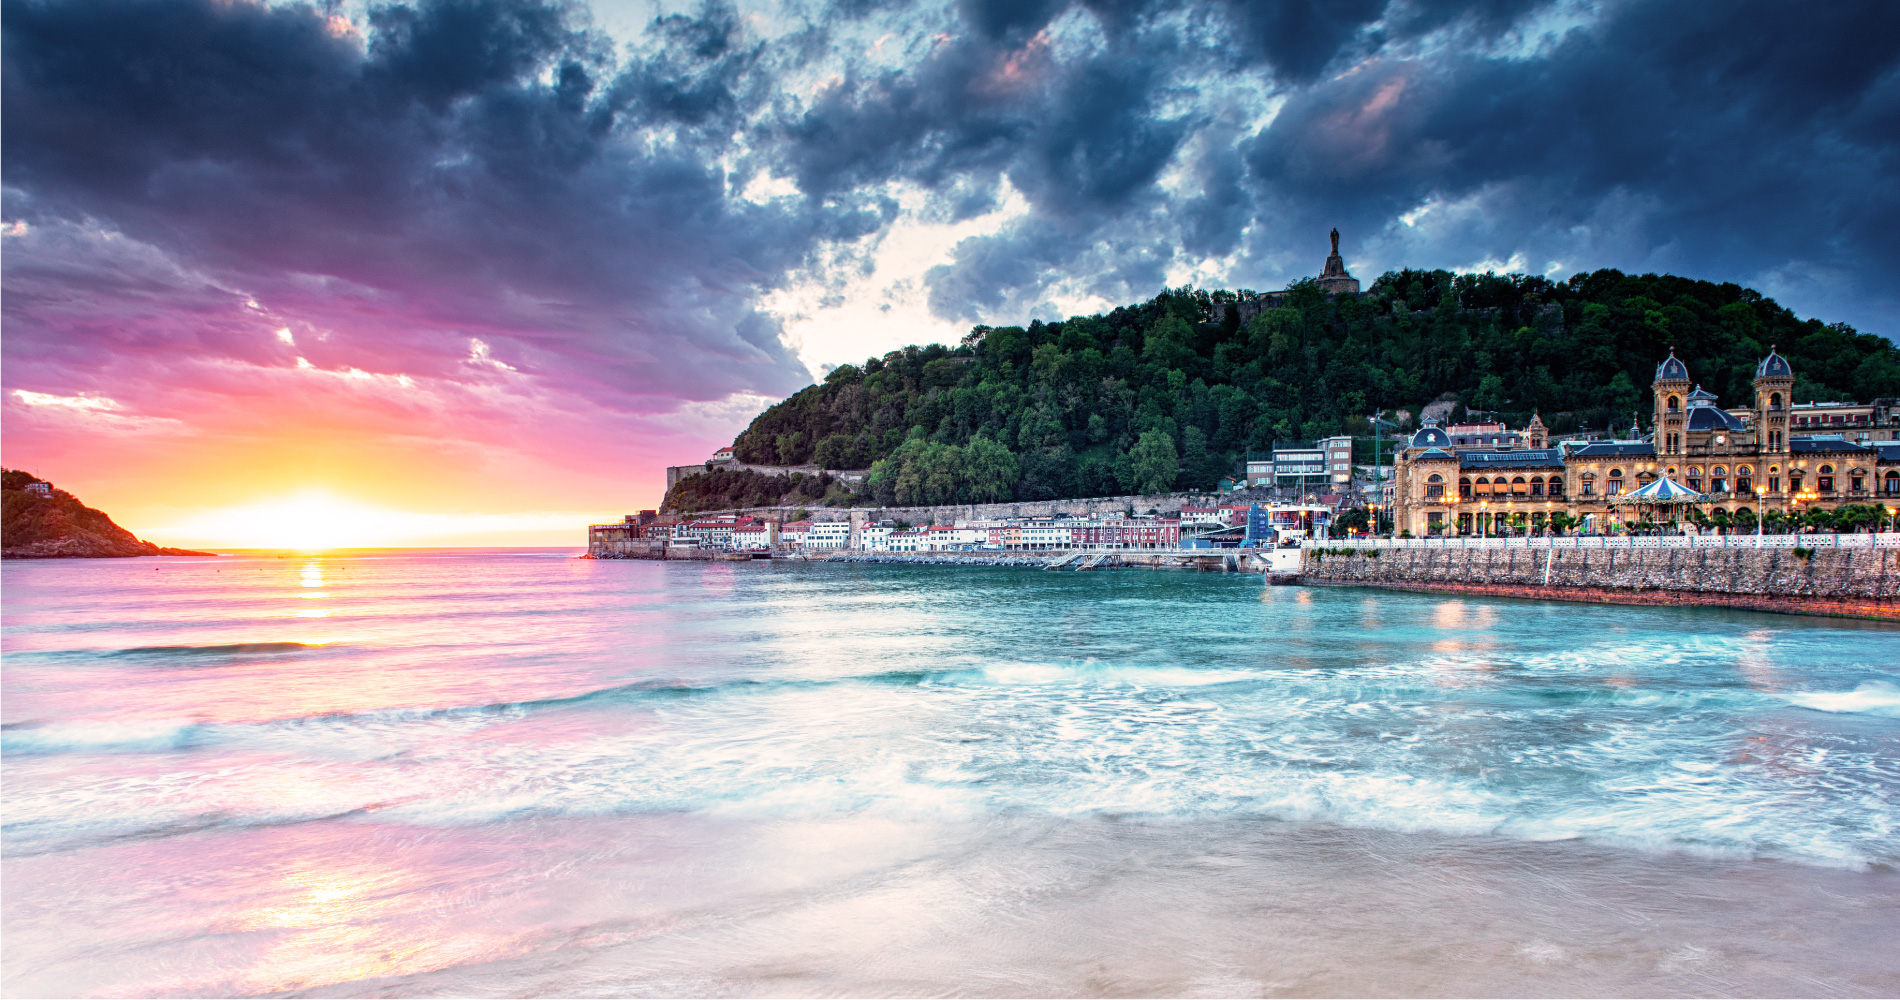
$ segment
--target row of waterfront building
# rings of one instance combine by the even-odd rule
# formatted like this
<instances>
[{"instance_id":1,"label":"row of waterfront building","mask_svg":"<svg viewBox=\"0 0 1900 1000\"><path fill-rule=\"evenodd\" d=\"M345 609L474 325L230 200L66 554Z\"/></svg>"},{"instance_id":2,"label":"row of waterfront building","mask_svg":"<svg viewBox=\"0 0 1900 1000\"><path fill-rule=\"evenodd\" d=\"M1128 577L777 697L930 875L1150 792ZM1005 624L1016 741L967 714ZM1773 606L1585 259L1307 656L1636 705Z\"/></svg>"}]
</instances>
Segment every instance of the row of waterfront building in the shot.
<instances>
[{"instance_id":1,"label":"row of waterfront building","mask_svg":"<svg viewBox=\"0 0 1900 1000\"><path fill-rule=\"evenodd\" d=\"M597 555L649 554L683 548L730 552L807 552L850 551L885 553L977 551L1098 551L1165 550L1226 544L1268 544L1294 538L1324 537L1332 512L1321 506L1226 504L1212 507L1184 506L1177 512L1079 517L1065 515L961 520L949 525L908 526L891 519L873 519L867 510L839 511L839 520L779 520L771 517L729 513L706 517L663 515L649 509L626 517L622 522L590 526L590 552Z\"/></svg>"}]
</instances>

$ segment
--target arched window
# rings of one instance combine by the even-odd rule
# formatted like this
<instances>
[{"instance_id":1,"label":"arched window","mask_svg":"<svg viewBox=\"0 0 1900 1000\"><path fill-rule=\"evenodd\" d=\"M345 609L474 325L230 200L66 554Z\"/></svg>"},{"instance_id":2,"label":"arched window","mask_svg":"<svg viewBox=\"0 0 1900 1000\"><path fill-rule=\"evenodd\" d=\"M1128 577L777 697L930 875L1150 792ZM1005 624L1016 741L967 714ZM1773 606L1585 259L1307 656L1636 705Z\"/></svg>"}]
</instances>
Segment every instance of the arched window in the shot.
<instances>
[{"instance_id":1,"label":"arched window","mask_svg":"<svg viewBox=\"0 0 1900 1000\"><path fill-rule=\"evenodd\" d=\"M1425 489L1425 498L1434 499L1442 498L1444 491L1443 476L1435 473L1427 478Z\"/></svg>"},{"instance_id":2,"label":"arched window","mask_svg":"<svg viewBox=\"0 0 1900 1000\"><path fill-rule=\"evenodd\" d=\"M1427 482L1430 483L1442 484L1444 481L1442 475L1434 473L1428 477Z\"/></svg>"},{"instance_id":3,"label":"arched window","mask_svg":"<svg viewBox=\"0 0 1900 1000\"><path fill-rule=\"evenodd\" d=\"M1722 465L1710 468L1710 493L1724 493L1728 491L1727 470Z\"/></svg>"},{"instance_id":4,"label":"arched window","mask_svg":"<svg viewBox=\"0 0 1900 1000\"><path fill-rule=\"evenodd\" d=\"M1667 408L1672 414L1680 411L1680 398L1674 395L1670 395L1667 400Z\"/></svg>"},{"instance_id":5,"label":"arched window","mask_svg":"<svg viewBox=\"0 0 1900 1000\"><path fill-rule=\"evenodd\" d=\"M1778 393L1774 393L1770 395L1769 406L1770 410L1777 410L1781 408L1782 404L1782 396Z\"/></svg>"},{"instance_id":6,"label":"arched window","mask_svg":"<svg viewBox=\"0 0 1900 1000\"><path fill-rule=\"evenodd\" d=\"M1623 493L1622 469L1612 469L1606 482L1605 495L1610 496L1617 496Z\"/></svg>"},{"instance_id":7,"label":"arched window","mask_svg":"<svg viewBox=\"0 0 1900 1000\"><path fill-rule=\"evenodd\" d=\"M1533 475L1530 480L1530 494L1535 497L1543 495L1544 491L1544 477L1540 475Z\"/></svg>"},{"instance_id":8,"label":"arched window","mask_svg":"<svg viewBox=\"0 0 1900 1000\"><path fill-rule=\"evenodd\" d=\"M1461 498L1468 499L1472 497L1472 485L1471 480L1467 477L1461 477L1459 481L1459 490Z\"/></svg>"},{"instance_id":9,"label":"arched window","mask_svg":"<svg viewBox=\"0 0 1900 1000\"><path fill-rule=\"evenodd\" d=\"M1892 494L1900 494L1900 470L1890 470L1885 473L1885 492Z\"/></svg>"},{"instance_id":10,"label":"arched window","mask_svg":"<svg viewBox=\"0 0 1900 1000\"><path fill-rule=\"evenodd\" d=\"M1559 497L1563 495L1563 482L1560 478L1552 477L1548 482L1548 494L1553 497Z\"/></svg>"},{"instance_id":11,"label":"arched window","mask_svg":"<svg viewBox=\"0 0 1900 1000\"><path fill-rule=\"evenodd\" d=\"M1819 467L1817 478L1817 488L1820 492L1827 493L1834 492L1835 486L1834 467L1830 464L1825 464Z\"/></svg>"},{"instance_id":12,"label":"arched window","mask_svg":"<svg viewBox=\"0 0 1900 1000\"><path fill-rule=\"evenodd\" d=\"M1698 492L1702 492L1702 483L1701 468L1692 466L1687 469L1687 485L1689 489L1694 490Z\"/></svg>"},{"instance_id":13,"label":"arched window","mask_svg":"<svg viewBox=\"0 0 1900 1000\"><path fill-rule=\"evenodd\" d=\"M1833 466L1829 464L1825 464L1820 467L1819 472L1822 474L1832 474L1834 470Z\"/></svg>"}]
</instances>

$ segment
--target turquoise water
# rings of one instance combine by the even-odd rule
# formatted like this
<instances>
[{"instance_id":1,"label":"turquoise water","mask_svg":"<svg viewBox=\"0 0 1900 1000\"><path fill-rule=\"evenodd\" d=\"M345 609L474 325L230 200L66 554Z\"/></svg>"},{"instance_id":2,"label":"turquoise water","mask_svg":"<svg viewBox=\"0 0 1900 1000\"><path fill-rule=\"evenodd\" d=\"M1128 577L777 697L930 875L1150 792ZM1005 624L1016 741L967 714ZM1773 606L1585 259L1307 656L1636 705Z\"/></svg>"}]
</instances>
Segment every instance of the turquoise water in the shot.
<instances>
[{"instance_id":1,"label":"turquoise water","mask_svg":"<svg viewBox=\"0 0 1900 1000\"><path fill-rule=\"evenodd\" d=\"M4 569L5 984L9 995L273 992L719 993L1486 992L1474 983L1528 992L1706 992L1709 974L1740 992L1893 993L1894 963L1852 943L1892 936L1900 815L1900 631L1880 624L1727 611L1477 600L1351 589L1269 588L1247 575L765 563L696 565L581 561L562 551L8 563ZM1414 924L1361 941L1408 905L1470 913L1485 930L1435 934L1443 955L1415 957ZM1748 920L1764 922L1750 953L1719 959ZM1179 969L1183 947L1236 948ZM1308 940L1298 928L1350 916L1333 935ZM1677 913L1658 891L1704 900ZM1686 944L1644 943L1678 924Z\"/></svg>"}]
</instances>

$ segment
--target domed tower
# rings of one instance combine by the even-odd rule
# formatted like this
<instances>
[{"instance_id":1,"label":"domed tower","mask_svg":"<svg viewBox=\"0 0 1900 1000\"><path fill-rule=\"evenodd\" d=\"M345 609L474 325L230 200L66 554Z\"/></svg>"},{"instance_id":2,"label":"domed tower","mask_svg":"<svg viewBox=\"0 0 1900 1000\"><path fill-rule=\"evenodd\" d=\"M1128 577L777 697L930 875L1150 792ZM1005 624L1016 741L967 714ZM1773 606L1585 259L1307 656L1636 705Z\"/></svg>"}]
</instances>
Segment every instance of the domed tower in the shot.
<instances>
[{"instance_id":1,"label":"domed tower","mask_svg":"<svg viewBox=\"0 0 1900 1000\"><path fill-rule=\"evenodd\" d=\"M1673 354L1673 347L1670 354L1658 367L1652 386L1655 404L1655 414L1653 424L1653 440L1657 455L1681 454L1687 407L1686 398L1691 387L1686 365Z\"/></svg>"},{"instance_id":2,"label":"domed tower","mask_svg":"<svg viewBox=\"0 0 1900 1000\"><path fill-rule=\"evenodd\" d=\"M1548 431L1540 416L1535 411L1531 420L1526 429L1529 447L1533 449L1545 449L1548 445Z\"/></svg>"},{"instance_id":3,"label":"domed tower","mask_svg":"<svg viewBox=\"0 0 1900 1000\"><path fill-rule=\"evenodd\" d=\"M1787 430L1794 378L1789 364L1771 347L1770 354L1760 362L1752 383L1755 396L1757 439L1757 451L1765 455L1776 455L1788 452Z\"/></svg>"}]
</instances>

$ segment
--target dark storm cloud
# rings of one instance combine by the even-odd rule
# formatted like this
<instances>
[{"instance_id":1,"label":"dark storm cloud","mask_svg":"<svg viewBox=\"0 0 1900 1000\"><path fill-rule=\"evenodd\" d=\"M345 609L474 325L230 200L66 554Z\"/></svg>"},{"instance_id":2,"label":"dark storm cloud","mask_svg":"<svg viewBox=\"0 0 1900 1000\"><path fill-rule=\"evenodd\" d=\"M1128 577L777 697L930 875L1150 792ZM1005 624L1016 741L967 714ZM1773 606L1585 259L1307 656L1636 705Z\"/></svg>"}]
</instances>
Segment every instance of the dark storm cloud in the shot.
<instances>
[{"instance_id":1,"label":"dark storm cloud","mask_svg":"<svg viewBox=\"0 0 1900 1000\"><path fill-rule=\"evenodd\" d=\"M367 354L414 367L427 339L456 331L520 340L518 359L548 366L602 397L717 397L736 390L784 393L806 378L752 298L821 240L852 239L883 224L888 204L855 196L771 209L730 198L720 156L730 154L745 116L769 88L729 9L656 21L653 50L617 65L608 40L579 28L572 9L528 0L446 0L372 8L366 42L315 8L190 0L9 0L4 7L7 219L37 227L87 220L159 249L278 310L337 324ZM69 333L9 296L9 338Z\"/></svg>"},{"instance_id":2,"label":"dark storm cloud","mask_svg":"<svg viewBox=\"0 0 1900 1000\"><path fill-rule=\"evenodd\" d=\"M4 0L4 105L9 379L42 363L81 372L90 342L153 359L198 350L251 359L279 349L242 344L251 306L331 335L296 341L312 362L428 374L462 367L470 336L488 341L496 357L607 405L791 389L806 377L759 300L898 216L896 185L927 191L923 219L968 220L1019 196L1029 211L961 244L927 279L933 310L958 321L1019 321L1060 293L1130 300L1187 271L1211 283L1262 288L1316 271L1332 225L1362 278L1388 268L1518 260L1529 270L1656 269L1759 284L1798 309L1890 334L1888 276L1900 263L1900 6L1616 3L1580 8L1529 2L1004 2L957 0L934 10L853 0L779 18L795 27L761 38L743 13L717 6L655 19L636 48L619 50L572 9L546 0L422 0L374 7L356 30L318 8L197 0ZM797 195L750 202L735 192L763 169L795 183ZM878 35L895 36L902 60L867 55ZM155 276L134 294L114 271Z\"/></svg>"},{"instance_id":3,"label":"dark storm cloud","mask_svg":"<svg viewBox=\"0 0 1900 1000\"><path fill-rule=\"evenodd\" d=\"M961 247L956 265L937 272L939 309L970 319L991 303L1026 304L1109 235L1141 250L1128 275L1152 270L1155 241L1200 257L1240 254L1225 277L1235 285L1281 282L1317 267L1315 234L1339 224L1365 270L1520 258L1529 269L1656 268L1763 285L1806 312L1846 319L1891 335L1885 277L1900 260L1900 187L1894 178L1900 115L1900 6L1870 3L1804 8L1764 3L1714 7L1637 3L1603 5L1574 25L1546 25L1564 14L1542 3L1157 6L1119 17L1108 45L1083 58L1042 64L1044 75L1009 106L1021 140L988 147L984 168L1003 170L1046 216L1044 226L1017 226ZM1253 77L1287 101L1271 126L1242 139L1203 102L1184 112L1167 91L1213 65L1225 81ZM1164 150L1196 183L1164 193L1154 157L1048 156L1049 136L1079 129L1102 149ZM969 135L954 116L941 116L939 134L913 118L907 128L946 149ZM1126 163L1113 199L1084 198L1112 163ZM1407 227L1396 220L1428 203L1454 207ZM853 114L873 120L881 110L870 91ZM1181 26L1200 13L1217 41ZM1096 81L1107 64L1118 86ZM1092 112L1075 114L1080 93Z\"/></svg>"}]
</instances>

